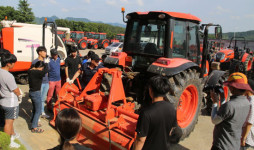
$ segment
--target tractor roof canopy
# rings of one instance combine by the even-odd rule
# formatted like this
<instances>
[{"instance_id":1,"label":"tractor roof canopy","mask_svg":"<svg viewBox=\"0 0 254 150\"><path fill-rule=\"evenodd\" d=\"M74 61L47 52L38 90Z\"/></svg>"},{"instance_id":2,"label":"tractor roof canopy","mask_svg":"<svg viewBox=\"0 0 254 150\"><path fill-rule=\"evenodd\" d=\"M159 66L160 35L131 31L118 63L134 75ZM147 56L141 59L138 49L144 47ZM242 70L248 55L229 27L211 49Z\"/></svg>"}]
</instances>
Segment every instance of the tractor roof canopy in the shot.
<instances>
[{"instance_id":1,"label":"tractor roof canopy","mask_svg":"<svg viewBox=\"0 0 254 150\"><path fill-rule=\"evenodd\" d=\"M128 14L127 17L128 15L135 18L141 16L150 16L162 14L165 14L165 18L169 18L170 17L182 19L191 20L199 22L201 22L201 19L193 15L184 13L176 12L159 11L158 11L152 11L148 12L133 12Z\"/></svg>"}]
</instances>

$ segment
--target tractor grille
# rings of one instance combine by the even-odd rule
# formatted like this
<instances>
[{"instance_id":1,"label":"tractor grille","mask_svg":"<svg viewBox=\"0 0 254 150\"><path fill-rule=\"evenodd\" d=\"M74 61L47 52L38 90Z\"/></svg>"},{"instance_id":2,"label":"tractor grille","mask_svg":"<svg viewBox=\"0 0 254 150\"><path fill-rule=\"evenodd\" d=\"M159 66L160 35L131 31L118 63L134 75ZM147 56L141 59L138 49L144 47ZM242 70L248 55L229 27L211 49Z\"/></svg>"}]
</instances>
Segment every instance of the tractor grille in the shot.
<instances>
[{"instance_id":1,"label":"tractor grille","mask_svg":"<svg viewBox=\"0 0 254 150\"><path fill-rule=\"evenodd\" d=\"M216 62L220 62L220 61L224 56L226 54L222 53L220 53L220 52L216 54Z\"/></svg>"},{"instance_id":2,"label":"tractor grille","mask_svg":"<svg viewBox=\"0 0 254 150\"><path fill-rule=\"evenodd\" d=\"M110 49L106 48L105 51L106 54L110 54Z\"/></svg>"}]
</instances>

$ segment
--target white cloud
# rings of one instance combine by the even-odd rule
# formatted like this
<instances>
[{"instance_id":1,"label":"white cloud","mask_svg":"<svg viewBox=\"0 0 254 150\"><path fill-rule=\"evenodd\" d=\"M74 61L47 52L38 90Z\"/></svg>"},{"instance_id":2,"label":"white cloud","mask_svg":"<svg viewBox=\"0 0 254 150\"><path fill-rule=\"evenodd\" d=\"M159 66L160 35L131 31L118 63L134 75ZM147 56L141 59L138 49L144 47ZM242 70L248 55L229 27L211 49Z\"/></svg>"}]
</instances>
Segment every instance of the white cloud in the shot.
<instances>
[{"instance_id":1,"label":"white cloud","mask_svg":"<svg viewBox=\"0 0 254 150\"><path fill-rule=\"evenodd\" d=\"M33 7L37 5L33 3L32 3L31 2L30 7Z\"/></svg>"},{"instance_id":2,"label":"white cloud","mask_svg":"<svg viewBox=\"0 0 254 150\"><path fill-rule=\"evenodd\" d=\"M139 6L143 6L144 4L143 0L137 0L137 2Z\"/></svg>"},{"instance_id":3,"label":"white cloud","mask_svg":"<svg viewBox=\"0 0 254 150\"><path fill-rule=\"evenodd\" d=\"M245 15L244 17L250 19L254 19L254 14L247 14L249 15Z\"/></svg>"},{"instance_id":4,"label":"white cloud","mask_svg":"<svg viewBox=\"0 0 254 150\"><path fill-rule=\"evenodd\" d=\"M91 3L91 0L82 0L82 2L89 4Z\"/></svg>"},{"instance_id":5,"label":"white cloud","mask_svg":"<svg viewBox=\"0 0 254 150\"><path fill-rule=\"evenodd\" d=\"M52 4L57 4L56 0L50 0L48 1Z\"/></svg>"},{"instance_id":6,"label":"white cloud","mask_svg":"<svg viewBox=\"0 0 254 150\"><path fill-rule=\"evenodd\" d=\"M217 6L216 9L216 14L230 13L231 11L228 9L220 7L222 6Z\"/></svg>"},{"instance_id":7,"label":"white cloud","mask_svg":"<svg viewBox=\"0 0 254 150\"><path fill-rule=\"evenodd\" d=\"M62 8L61 11L64 12L69 12L71 10L64 8Z\"/></svg>"},{"instance_id":8,"label":"white cloud","mask_svg":"<svg viewBox=\"0 0 254 150\"><path fill-rule=\"evenodd\" d=\"M120 0L120 2L125 3L129 3L129 1L127 0Z\"/></svg>"},{"instance_id":9,"label":"white cloud","mask_svg":"<svg viewBox=\"0 0 254 150\"><path fill-rule=\"evenodd\" d=\"M229 17L233 20L238 20L242 17L238 16L231 16Z\"/></svg>"},{"instance_id":10,"label":"white cloud","mask_svg":"<svg viewBox=\"0 0 254 150\"><path fill-rule=\"evenodd\" d=\"M115 0L106 0L106 4L114 6L118 5L117 4Z\"/></svg>"}]
</instances>

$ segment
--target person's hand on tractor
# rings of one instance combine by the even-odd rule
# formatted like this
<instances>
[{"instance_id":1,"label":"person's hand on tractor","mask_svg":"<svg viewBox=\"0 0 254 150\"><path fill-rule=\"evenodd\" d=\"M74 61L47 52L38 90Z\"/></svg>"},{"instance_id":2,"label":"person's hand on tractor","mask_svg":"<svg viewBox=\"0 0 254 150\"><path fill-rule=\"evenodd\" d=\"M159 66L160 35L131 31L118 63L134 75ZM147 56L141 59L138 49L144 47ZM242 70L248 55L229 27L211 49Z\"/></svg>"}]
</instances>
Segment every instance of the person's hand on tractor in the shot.
<instances>
[{"instance_id":1,"label":"person's hand on tractor","mask_svg":"<svg viewBox=\"0 0 254 150\"><path fill-rule=\"evenodd\" d=\"M73 84L74 81L73 80L69 80L69 82L68 82L70 85Z\"/></svg>"},{"instance_id":2,"label":"person's hand on tractor","mask_svg":"<svg viewBox=\"0 0 254 150\"><path fill-rule=\"evenodd\" d=\"M66 82L68 82L69 84L70 79L68 78L66 78Z\"/></svg>"}]
</instances>

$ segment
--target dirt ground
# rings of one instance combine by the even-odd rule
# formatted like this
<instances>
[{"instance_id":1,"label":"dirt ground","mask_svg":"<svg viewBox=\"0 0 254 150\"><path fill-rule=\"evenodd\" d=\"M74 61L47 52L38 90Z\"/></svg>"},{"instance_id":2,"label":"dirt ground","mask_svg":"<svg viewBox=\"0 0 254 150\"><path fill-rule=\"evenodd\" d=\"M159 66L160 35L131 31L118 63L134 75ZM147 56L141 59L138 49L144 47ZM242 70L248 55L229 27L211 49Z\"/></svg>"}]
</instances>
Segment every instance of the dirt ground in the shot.
<instances>
[{"instance_id":1,"label":"dirt ground","mask_svg":"<svg viewBox=\"0 0 254 150\"><path fill-rule=\"evenodd\" d=\"M46 130L44 131L46 132L40 134L32 133L30 130L30 118L32 110L32 106L31 101L28 96L28 92L29 88L28 85L18 85L22 90L25 94L23 101L20 106L20 110L19 117L15 122L14 124L16 132L20 133L21 135L21 139L20 141L25 145L28 150L43 150L51 148L59 144L59 136L55 129L50 126L49 124L49 120L40 118L40 122L42 125L42 129ZM211 148L213 127L214 127L211 122L209 116L199 116L199 120L194 130L189 137L182 141L177 145L176 145L174 149L179 150L207 150ZM45 112L52 117L53 117L53 113Z\"/></svg>"},{"instance_id":2,"label":"dirt ground","mask_svg":"<svg viewBox=\"0 0 254 150\"><path fill-rule=\"evenodd\" d=\"M32 110L32 105L28 95L29 87L28 85L18 85L22 90L24 92L25 96L23 99L23 101L20 106L20 110L19 117L15 122L14 124L16 132L20 133L21 136L20 141L25 145L28 150L43 150L47 149L52 148L59 144L59 136L55 129L50 126L49 123L50 119L48 120L40 118L40 122L42 125L42 129L46 130L45 131L44 133L32 133L30 130L30 118ZM211 122L210 117L208 116L199 116L199 120L194 130L189 137L182 141L177 145L175 145L173 149L180 150L208 150L211 148L212 140L212 133L214 126ZM104 52L104 50L95 50L96 53L101 56ZM82 50L84 51L80 51L83 57L88 51L89 50ZM52 117L53 117L53 113L45 112Z\"/></svg>"}]
</instances>

